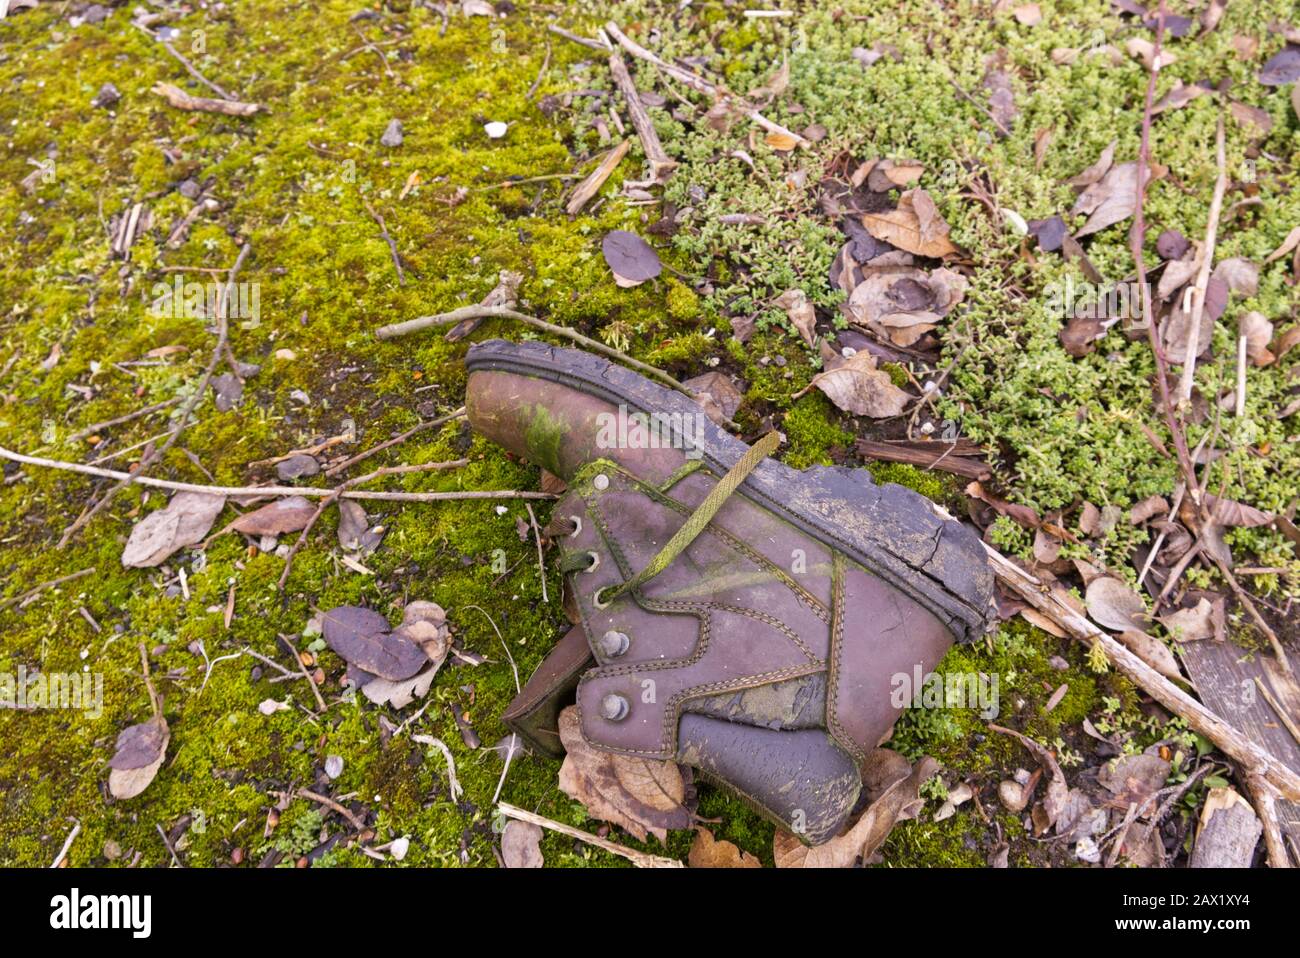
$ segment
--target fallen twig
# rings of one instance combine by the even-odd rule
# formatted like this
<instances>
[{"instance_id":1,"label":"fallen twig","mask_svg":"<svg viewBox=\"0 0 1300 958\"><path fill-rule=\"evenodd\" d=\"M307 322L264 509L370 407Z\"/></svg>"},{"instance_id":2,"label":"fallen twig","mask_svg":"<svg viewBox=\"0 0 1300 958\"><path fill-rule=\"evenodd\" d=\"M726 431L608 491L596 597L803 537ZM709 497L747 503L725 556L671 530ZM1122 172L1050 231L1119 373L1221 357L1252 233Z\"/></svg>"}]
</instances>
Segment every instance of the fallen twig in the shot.
<instances>
[{"instance_id":1,"label":"fallen twig","mask_svg":"<svg viewBox=\"0 0 1300 958\"><path fill-rule=\"evenodd\" d=\"M308 498L330 497L336 490L331 488L280 486L276 485L231 487L164 480L80 464L29 456L0 447L0 458L31 465L53 468L93 476L123 480L149 487L181 492L192 492L241 498L302 496ZM431 492L423 493L350 490L340 493L341 498L365 500L401 502L426 502L483 499L518 499L553 500L558 498L556 494L522 490L472 490L453 492Z\"/></svg>"},{"instance_id":2,"label":"fallen twig","mask_svg":"<svg viewBox=\"0 0 1300 958\"><path fill-rule=\"evenodd\" d=\"M401 443L420 432L442 425L450 421L461 418L466 414L463 406L451 413L435 419L422 422L395 437L380 443L349 458L325 470L324 474L328 477L332 477L371 456Z\"/></svg>"},{"instance_id":3,"label":"fallen twig","mask_svg":"<svg viewBox=\"0 0 1300 958\"><path fill-rule=\"evenodd\" d=\"M433 327L451 325L467 319L486 318L510 318L577 343L592 351L627 364L647 376L691 398L695 398L692 392L663 371L634 359L622 352L565 327L559 326L503 306L479 306L460 307L444 313L422 317L382 327L375 331L375 337L384 341Z\"/></svg>"},{"instance_id":4,"label":"fallen twig","mask_svg":"<svg viewBox=\"0 0 1300 958\"><path fill-rule=\"evenodd\" d=\"M400 256L395 242L387 230L384 219L372 206L369 202L363 199L363 204L368 213L380 228L381 235L387 244L398 276L399 286L405 286L405 278Z\"/></svg>"},{"instance_id":5,"label":"fallen twig","mask_svg":"<svg viewBox=\"0 0 1300 958\"><path fill-rule=\"evenodd\" d=\"M106 507L120 490L132 482L140 480L147 469L162 458L173 447L188 424L191 414L205 395L209 383L221 358L228 334L228 304L233 284L251 248L246 242L237 257L217 298L217 340L208 363L195 390L183 406L176 424L162 445L143 457L135 472L127 474L65 530L58 543L59 548L65 546L77 532Z\"/></svg>"},{"instance_id":6,"label":"fallen twig","mask_svg":"<svg viewBox=\"0 0 1300 958\"><path fill-rule=\"evenodd\" d=\"M1225 152L1225 137L1223 115L1219 113L1216 136L1216 159L1218 171L1211 204L1201 256L1201 260L1195 284L1188 336L1182 373L1177 392L1178 403L1190 402L1194 379L1197 356L1200 350L1200 326L1204 309L1207 287L1212 267L1223 200L1228 181Z\"/></svg>"},{"instance_id":7,"label":"fallen twig","mask_svg":"<svg viewBox=\"0 0 1300 958\"><path fill-rule=\"evenodd\" d=\"M248 117L266 109L260 104L193 96L171 84L160 82L155 84L151 92L163 97L171 106L182 110L218 113L226 115Z\"/></svg>"},{"instance_id":8,"label":"fallen twig","mask_svg":"<svg viewBox=\"0 0 1300 958\"><path fill-rule=\"evenodd\" d=\"M412 741L434 747L440 751L447 763L449 784L449 794L453 801L458 801L463 794L463 789L458 780L453 755L448 746L439 738L423 734L411 734Z\"/></svg>"},{"instance_id":9,"label":"fallen twig","mask_svg":"<svg viewBox=\"0 0 1300 958\"><path fill-rule=\"evenodd\" d=\"M638 867L647 868L684 868L683 863L677 860L638 851L507 803L501 802L496 807L504 816L539 826L565 835L629 860Z\"/></svg>"},{"instance_id":10,"label":"fallen twig","mask_svg":"<svg viewBox=\"0 0 1300 958\"><path fill-rule=\"evenodd\" d=\"M64 441L68 443L75 442L88 437L102 430L140 418L169 407L182 401L182 397L175 397L142 408L129 413L107 420L95 423L80 430L68 436Z\"/></svg>"},{"instance_id":11,"label":"fallen twig","mask_svg":"<svg viewBox=\"0 0 1300 958\"><path fill-rule=\"evenodd\" d=\"M298 653L284 636L277 633L277 637L290 653L293 660L298 667L302 677L307 681L322 712L326 710L327 706L312 676L307 672L306 667Z\"/></svg>"},{"instance_id":12,"label":"fallen twig","mask_svg":"<svg viewBox=\"0 0 1300 958\"><path fill-rule=\"evenodd\" d=\"M530 503L525 502L525 507L529 515L531 526L537 549L539 569L539 576L541 583L543 602L549 605L549 599L547 591L546 574L542 544L542 539L535 514Z\"/></svg>"},{"instance_id":13,"label":"fallen twig","mask_svg":"<svg viewBox=\"0 0 1300 958\"><path fill-rule=\"evenodd\" d=\"M583 37L557 26L553 24L549 24L547 29L551 32L561 37L570 41L601 52L607 52L609 48L608 45L597 40Z\"/></svg>"},{"instance_id":14,"label":"fallen twig","mask_svg":"<svg viewBox=\"0 0 1300 958\"><path fill-rule=\"evenodd\" d=\"M59 868L63 862L71 847L81 830L81 826L80 822L76 822L72 830L65 840L61 848L50 867L51 868Z\"/></svg>"},{"instance_id":15,"label":"fallen twig","mask_svg":"<svg viewBox=\"0 0 1300 958\"><path fill-rule=\"evenodd\" d=\"M1300 800L1300 776L1160 674L1116 639L1096 626L1081 614L1060 599L1036 577L1022 569L986 544L985 549L998 581L1045 615L1072 637L1088 644L1099 644L1110 662L1151 697L1184 719L1193 730L1202 734L1247 771L1258 775L1282 796L1293 801Z\"/></svg>"},{"instance_id":16,"label":"fallen twig","mask_svg":"<svg viewBox=\"0 0 1300 958\"><path fill-rule=\"evenodd\" d=\"M341 814L355 830L359 832L366 830L366 823L345 806L331 798L307 789L298 789L296 794L329 808Z\"/></svg>"},{"instance_id":17,"label":"fallen twig","mask_svg":"<svg viewBox=\"0 0 1300 958\"><path fill-rule=\"evenodd\" d=\"M18 595L0 601L0 611L12 605L23 605L30 599L46 590L93 573L96 571L95 567L88 567L77 572L62 576L36 586Z\"/></svg>"},{"instance_id":18,"label":"fallen twig","mask_svg":"<svg viewBox=\"0 0 1300 958\"><path fill-rule=\"evenodd\" d=\"M632 56L653 64L662 71L699 92L716 99L733 97L728 91L677 65L669 63L627 37L616 24L611 21L604 26L605 31ZM745 103L742 110L749 119L770 133L790 137L798 146L805 147L812 145L806 138L770 120Z\"/></svg>"},{"instance_id":19,"label":"fallen twig","mask_svg":"<svg viewBox=\"0 0 1300 958\"><path fill-rule=\"evenodd\" d=\"M667 155L663 148L653 124L627 69L626 65L619 53L611 53L608 61L611 74L615 84L623 96L632 123L637 133L650 168L650 178L652 182L661 183L668 177L678 164Z\"/></svg>"},{"instance_id":20,"label":"fallen twig","mask_svg":"<svg viewBox=\"0 0 1300 958\"><path fill-rule=\"evenodd\" d=\"M624 139L615 147L607 152L599 165L575 189L566 206L566 213L574 217L596 194L626 155L632 142L628 139Z\"/></svg>"}]
</instances>

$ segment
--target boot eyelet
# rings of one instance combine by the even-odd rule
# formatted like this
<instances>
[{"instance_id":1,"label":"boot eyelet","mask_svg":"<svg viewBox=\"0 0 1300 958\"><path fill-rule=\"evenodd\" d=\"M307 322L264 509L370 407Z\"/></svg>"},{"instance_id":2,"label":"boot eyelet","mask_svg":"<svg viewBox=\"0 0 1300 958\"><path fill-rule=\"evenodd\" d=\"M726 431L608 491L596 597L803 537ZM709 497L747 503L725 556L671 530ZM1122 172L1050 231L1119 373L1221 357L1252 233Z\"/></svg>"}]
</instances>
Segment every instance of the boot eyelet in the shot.
<instances>
[{"instance_id":1,"label":"boot eyelet","mask_svg":"<svg viewBox=\"0 0 1300 958\"><path fill-rule=\"evenodd\" d=\"M569 517L574 524L574 528L572 532L568 534L568 538L573 538L579 535L582 530L582 520L580 516L576 515L570 515Z\"/></svg>"},{"instance_id":2,"label":"boot eyelet","mask_svg":"<svg viewBox=\"0 0 1300 958\"><path fill-rule=\"evenodd\" d=\"M588 551L587 554L592 560L590 565L586 569L582 570L585 573L590 573L595 571L600 564L600 555L594 551Z\"/></svg>"},{"instance_id":3,"label":"boot eyelet","mask_svg":"<svg viewBox=\"0 0 1300 958\"><path fill-rule=\"evenodd\" d=\"M596 591L591 599L594 607L599 610L607 609L613 600L602 602L601 597L604 592L613 588L612 586L606 586Z\"/></svg>"},{"instance_id":4,"label":"boot eyelet","mask_svg":"<svg viewBox=\"0 0 1300 958\"><path fill-rule=\"evenodd\" d=\"M605 632L599 642L600 649L607 657L616 658L625 654L630 646L630 638L626 633L611 629Z\"/></svg>"}]
</instances>

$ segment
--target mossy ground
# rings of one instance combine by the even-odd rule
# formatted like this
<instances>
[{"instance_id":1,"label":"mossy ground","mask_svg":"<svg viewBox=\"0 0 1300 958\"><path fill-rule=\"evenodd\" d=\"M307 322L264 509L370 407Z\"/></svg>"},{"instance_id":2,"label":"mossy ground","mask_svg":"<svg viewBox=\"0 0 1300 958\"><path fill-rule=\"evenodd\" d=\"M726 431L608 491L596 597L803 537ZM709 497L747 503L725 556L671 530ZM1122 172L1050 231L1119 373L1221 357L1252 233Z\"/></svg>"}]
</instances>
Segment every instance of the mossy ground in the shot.
<instances>
[{"instance_id":1,"label":"mossy ground","mask_svg":"<svg viewBox=\"0 0 1300 958\"><path fill-rule=\"evenodd\" d=\"M444 36L437 13L418 6L350 24L356 3L315 4L266 3L180 17L178 46L214 81L272 109L251 120L175 111L148 91L157 80L205 93L117 7L103 23L71 27L57 4L5 19L0 67L0 222L0 444L32 454L84 462L165 430L161 416L108 431L98 449L66 438L78 429L194 388L212 344L203 320L154 317L142 296L173 267L228 267L245 239L254 249L240 279L260 284L261 323L235 324L230 340L239 359L264 364L235 410L218 414L210 402L156 475L236 485L268 476L246 464L356 428L358 450L462 402L464 348L433 334L380 344L369 333L381 324L479 301L506 268L523 272L522 309L611 340L681 376L716 358L748 384L741 425L780 424L791 465L857 461L851 442L863 429L815 393L790 403L816 369L767 298L792 284L833 305L824 273L837 244L825 225L800 212L758 232L718 224L718 212L788 210L785 163L807 162L810 182L834 149L920 159L960 243L988 253L969 294L974 346L941 410L970 436L1005 448L1008 495L1048 509L1082 492L1102 505L1169 489L1172 468L1150 454L1138 426L1145 353L1116 339L1085 362L1064 356L1044 310L1009 284L1039 289L1068 269L1046 257L1031 269L968 198L968 159L987 169L1003 205L1035 218L1070 202L1059 181L1088 165L1118 130L1130 159L1143 76L1138 66L1054 68L1048 52L1121 27L1102 0L1042 4L1047 17L1037 32L985 18L982 4L847 3L845 17L809 8L798 20L790 99L831 132L817 152L791 162L733 130L760 170L718 162L715 138L680 135L664 110L655 119L682 166L667 189L670 200L697 203L696 220L665 253L679 275L629 290L615 286L598 251L606 230L648 226L645 211L605 198L571 221L561 213L562 180L498 185L511 178L585 172L600 143L582 116L548 118L526 97L546 57L542 15L452 19ZM251 865L274 847L291 863L339 828L303 798L290 804L269 839L263 827L280 791L318 782L327 754L346 760L331 794L353 794L378 813L379 841L409 835L408 865L494 864L490 801L502 769L495 755L463 745L454 709L491 745L515 683L489 615L527 677L562 629L555 570L544 605L533 544L515 534L523 504L455 503L372 509L389 530L365 577L340 565L331 516L319 525L282 595L275 587L283 562L230 535L153 571L123 570L118 559L131 521L162 504L163 495L130 489L64 551L53 544L99 485L82 476L6 464L0 498L3 597L91 565L95 573L0 615L0 668L103 672L106 708L95 720L73 711L0 712L0 863L48 865L75 819L83 827L68 863L105 864L106 841L154 866L170 859L156 831L191 815L179 852L191 866L226 864L237 847ZM485 666L446 666L417 729L450 745L466 796L453 803L440 753L382 732L375 706L341 698L339 659L321 652L329 711L309 720L305 685L253 679L248 658L219 662L205 680L198 640L212 659L246 647L287 662L280 633L305 650L311 610L356 601L389 613L409 597L436 600ZM1017 624L983 645L953 650L942 669L995 671L1003 680L1003 721L1068 749L1082 716L1100 717L1110 700L1130 725L1139 721L1134 692L1121 678L1088 670L1082 650ZM1300 218L1300 205L1280 160L1295 151L1296 122L1226 47L1235 32L1264 37L1267 20L1291 12L1277 3L1229 6L1226 23L1169 71L1190 81L1228 66L1238 98L1270 109L1276 129L1255 161L1263 203L1223 250L1260 260ZM895 747L940 758L948 786L967 777L987 785L1033 759L965 708L911 711L896 732ZM1151 219L1197 236L1209 201L1213 116L1200 101L1160 121L1155 150L1175 175L1152 194ZM539 474L453 424L405 443L383 462L472 459L456 473L391 481L390 489L537 488ZM106 763L119 730L149 715L136 646L146 644L172 732L168 761L143 796L123 803L106 797ZM1264 508L1284 508L1300 464L1267 411L1285 387L1270 374L1253 391L1242 448L1269 440L1276 458L1224 457L1229 492ZM981 864L991 851L992 833L968 811L934 825L932 803L885 846L888 864ZM790 24L743 20L736 10L709 5L701 17L727 58L717 64L737 90L761 81L791 41ZM985 56L1000 50L1032 82L1016 92L1024 115L1007 140L990 140L949 81L977 89ZM584 828L599 827L555 787L556 762L516 759L501 798ZM717 834L771 862L771 829L726 795L702 785L700 812ZM602 58L556 38L536 95L607 85ZM223 207L174 251L163 248L169 224L189 206L174 190L186 176L208 182ZM125 266L110 257L105 220L142 201L155 217ZM956 505L957 485L906 466L872 465L875 475ZM542 848L551 865L618 865L610 856L548 833ZM1264 274L1257 308L1276 318L1296 304L1278 263ZM883 39L905 55L851 75L835 57ZM1112 276L1125 273L1122 227L1094 241L1089 255ZM365 201L382 213L408 267L403 287ZM1013 864L1047 855L1004 814ZM1238 534L1266 565L1292 561L1267 533ZM745 348L728 338L725 315L758 314L758 332ZM316 854L314 865L373 865L354 848ZM1041 171L1033 168L1033 134L1044 126L1058 131ZM707 39L668 32L668 53L702 53ZM105 81L123 93L112 113L89 104ZM27 194L18 182L49 159L53 175ZM392 79L355 31L386 43ZM391 118L405 125L402 147L378 145ZM162 346L184 346L153 365L123 366ZM611 197L635 167L636 148L602 193ZM639 3L620 8L625 23L663 12ZM184 566L191 598L164 592ZM1041 707L1062 681L1071 691L1049 715ZM507 137L489 141L483 122L509 121ZM295 704L267 717L256 706L267 697ZM667 853L684 857L691 833L675 833ZM1231 162L1245 162L1245 141L1232 130ZM236 615L226 631L222 611L233 583ZM1088 408L1090 429L1076 428L1075 407ZM489 323L484 332L517 336L523 331Z\"/></svg>"}]
</instances>

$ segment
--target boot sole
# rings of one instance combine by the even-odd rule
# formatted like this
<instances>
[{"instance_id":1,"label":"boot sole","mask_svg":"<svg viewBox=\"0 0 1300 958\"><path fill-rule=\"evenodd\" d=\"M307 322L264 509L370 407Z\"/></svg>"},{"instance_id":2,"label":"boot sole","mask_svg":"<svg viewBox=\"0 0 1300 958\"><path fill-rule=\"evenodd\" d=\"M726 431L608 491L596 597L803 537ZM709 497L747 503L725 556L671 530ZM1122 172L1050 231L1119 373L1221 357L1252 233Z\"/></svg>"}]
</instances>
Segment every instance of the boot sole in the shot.
<instances>
[{"instance_id":1,"label":"boot sole","mask_svg":"<svg viewBox=\"0 0 1300 958\"><path fill-rule=\"evenodd\" d=\"M993 597L993 576L980 540L971 529L938 514L933 504L915 491L894 484L876 485L865 469L816 467L799 472L769 457L748 476L740 488L744 495L829 547L839 551L918 601L940 619L959 641L973 641L989 628ZM573 388L636 412L665 415L666 422L695 421L701 407L686 396L593 354L532 341L517 343L491 339L470 348L465 362L469 372L495 370L543 379ZM704 417L703 430L692 437L673 432L682 449L697 450L707 466L720 477L746 453L749 446Z\"/></svg>"}]
</instances>

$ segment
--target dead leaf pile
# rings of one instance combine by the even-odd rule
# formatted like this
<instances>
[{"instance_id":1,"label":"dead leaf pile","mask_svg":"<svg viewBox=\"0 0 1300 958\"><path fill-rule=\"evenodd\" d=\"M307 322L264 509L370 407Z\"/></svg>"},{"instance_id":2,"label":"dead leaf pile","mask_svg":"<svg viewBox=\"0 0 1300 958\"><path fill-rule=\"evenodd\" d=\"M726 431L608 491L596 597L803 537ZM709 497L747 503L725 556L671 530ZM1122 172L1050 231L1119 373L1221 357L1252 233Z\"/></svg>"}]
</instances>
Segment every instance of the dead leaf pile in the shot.
<instances>
[{"instance_id":1,"label":"dead leaf pile","mask_svg":"<svg viewBox=\"0 0 1300 958\"><path fill-rule=\"evenodd\" d=\"M322 635L327 645L348 663L348 678L371 702L400 709L427 694L450 649L451 640L444 610L433 602L415 601L405 607L401 624L392 630L386 618L375 611L357 606L340 606L321 614Z\"/></svg>"}]
</instances>

